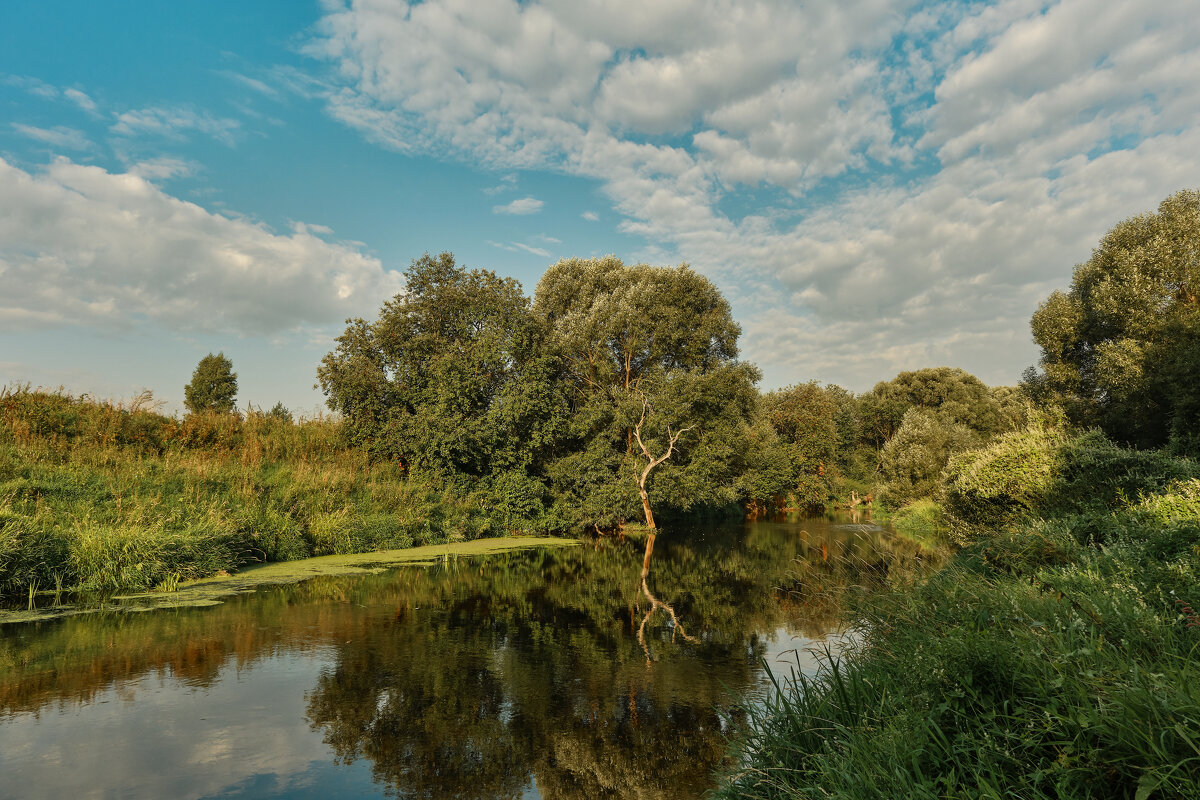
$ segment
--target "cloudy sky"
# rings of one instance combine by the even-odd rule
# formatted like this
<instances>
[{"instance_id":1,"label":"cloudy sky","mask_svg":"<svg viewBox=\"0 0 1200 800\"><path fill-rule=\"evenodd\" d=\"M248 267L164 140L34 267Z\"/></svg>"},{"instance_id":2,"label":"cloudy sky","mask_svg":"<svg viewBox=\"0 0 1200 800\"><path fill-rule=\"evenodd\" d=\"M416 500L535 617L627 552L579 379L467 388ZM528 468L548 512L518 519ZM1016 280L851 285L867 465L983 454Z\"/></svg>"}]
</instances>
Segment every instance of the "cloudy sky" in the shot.
<instances>
[{"instance_id":1,"label":"cloudy sky","mask_svg":"<svg viewBox=\"0 0 1200 800\"><path fill-rule=\"evenodd\" d=\"M1012 383L1037 356L1027 328L1030 315L1114 223L1200 181L1200 19L1193 0L937 2L882 0L771 2L401 0L178 0L5 0L0 11L0 382L27 381L122 399L148 387L173 411L199 357L218 349L231 357L241 380L240 403L315 411L314 371L348 316L368 316L403 286L399 272L420 253L451 250L463 264L516 276L531 294L544 268L561 257L617 254L628 262L690 263L726 292L744 329L743 355L763 367L765 388L816 378L861 391L905 368L961 365L992 384Z\"/></svg>"}]
</instances>

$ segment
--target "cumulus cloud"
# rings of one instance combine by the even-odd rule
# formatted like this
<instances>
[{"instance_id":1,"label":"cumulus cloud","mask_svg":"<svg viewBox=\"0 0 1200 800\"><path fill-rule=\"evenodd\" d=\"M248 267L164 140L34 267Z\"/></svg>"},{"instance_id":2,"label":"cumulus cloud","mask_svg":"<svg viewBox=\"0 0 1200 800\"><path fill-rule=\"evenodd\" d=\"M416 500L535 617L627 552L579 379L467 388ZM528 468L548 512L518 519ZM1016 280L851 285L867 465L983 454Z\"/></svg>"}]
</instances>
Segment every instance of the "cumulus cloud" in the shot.
<instances>
[{"instance_id":1,"label":"cumulus cloud","mask_svg":"<svg viewBox=\"0 0 1200 800\"><path fill-rule=\"evenodd\" d=\"M735 302L747 330L745 351L778 383L811 376L862 384L898 369L938 362L960 364L993 381L1011 381L1035 356L1027 331L1029 315L1111 225L1200 178L1200 20L1188 0L1123 5L1094 0L1003 0L985 5L876 0L799 4L782 0L666 2L547 0L541 2L429 0L423 3L331 2L308 52L334 66L327 86L306 82L303 90L323 97L331 114L389 148L453 156L498 170L548 169L599 180L626 233L644 237L653 256L684 258L717 280Z\"/></svg>"},{"instance_id":2,"label":"cumulus cloud","mask_svg":"<svg viewBox=\"0 0 1200 800\"><path fill-rule=\"evenodd\" d=\"M151 319L172 330L229 331L250 335L298 330L302 327L340 322L348 316L374 313L380 302L401 289L401 278L354 245L321 239L322 227L296 225L289 235L276 234L261 224L216 214L169 195L136 173L116 174L60 158L38 174L30 174L0 159L0 206L9 210L0 217L0 328L21 329L31 326L92 325L109 329L127 326L132 320Z\"/></svg>"},{"instance_id":3,"label":"cumulus cloud","mask_svg":"<svg viewBox=\"0 0 1200 800\"><path fill-rule=\"evenodd\" d=\"M497 214L518 215L528 215L535 214L541 211L544 205L543 201L532 197L527 196L522 198L516 199L507 204L493 206L492 212Z\"/></svg>"},{"instance_id":4,"label":"cumulus cloud","mask_svg":"<svg viewBox=\"0 0 1200 800\"><path fill-rule=\"evenodd\" d=\"M581 213L580 217L587 221L594 222L599 221L599 217L597 213L589 210Z\"/></svg>"}]
</instances>

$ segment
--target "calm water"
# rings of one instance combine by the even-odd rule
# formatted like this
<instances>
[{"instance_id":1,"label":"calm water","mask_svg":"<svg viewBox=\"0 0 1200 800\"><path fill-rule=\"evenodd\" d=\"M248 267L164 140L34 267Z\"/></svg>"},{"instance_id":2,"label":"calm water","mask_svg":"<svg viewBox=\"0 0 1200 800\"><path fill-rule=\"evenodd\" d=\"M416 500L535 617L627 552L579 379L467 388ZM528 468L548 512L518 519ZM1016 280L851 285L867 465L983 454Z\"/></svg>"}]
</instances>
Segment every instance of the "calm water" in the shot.
<instances>
[{"instance_id":1,"label":"calm water","mask_svg":"<svg viewBox=\"0 0 1200 800\"><path fill-rule=\"evenodd\" d=\"M349 578L317 578L294 586L265 588L214 607L75 617L48 623L0 626L0 797L198 798L203 797L603 798L699 798L727 750L725 714L736 713L732 696L762 691L762 659L814 669L811 644L837 645L840 588L875 581L909 551L881 530L810 520L663 533L655 548L648 589L676 614L652 607L640 588L642 544L608 540L571 549L514 553Z\"/></svg>"}]
</instances>

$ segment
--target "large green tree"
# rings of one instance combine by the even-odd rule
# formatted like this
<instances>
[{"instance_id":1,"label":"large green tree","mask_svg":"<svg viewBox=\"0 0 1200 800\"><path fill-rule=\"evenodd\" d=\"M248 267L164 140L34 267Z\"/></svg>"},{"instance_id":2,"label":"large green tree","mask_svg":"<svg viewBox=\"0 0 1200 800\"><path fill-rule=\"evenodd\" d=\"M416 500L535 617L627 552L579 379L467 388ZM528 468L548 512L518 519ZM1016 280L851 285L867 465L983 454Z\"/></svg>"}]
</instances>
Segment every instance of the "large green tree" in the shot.
<instances>
[{"instance_id":1,"label":"large green tree","mask_svg":"<svg viewBox=\"0 0 1200 800\"><path fill-rule=\"evenodd\" d=\"M986 385L975 376L959 368L945 367L933 367L899 373L894 379L877 384L872 391L872 429L874 434L881 436L881 445L894 435L908 410L914 407L933 412L946 421L963 425L984 436L989 436L1007 429L1008 423L1000 403Z\"/></svg>"},{"instance_id":2,"label":"large green tree","mask_svg":"<svg viewBox=\"0 0 1200 800\"><path fill-rule=\"evenodd\" d=\"M232 363L222 352L215 355L210 353L200 360L184 390L186 409L192 413L213 412L227 414L233 411L238 387L237 382L237 375L232 369Z\"/></svg>"},{"instance_id":3,"label":"large green tree","mask_svg":"<svg viewBox=\"0 0 1200 800\"><path fill-rule=\"evenodd\" d=\"M544 325L532 312L518 282L484 270L459 268L450 252L414 260L406 273L406 291L384 304L376 322L354 319L318 368L318 377L330 408L344 415L346 434L351 441L411 467L450 479L487 477L496 479L517 505L528 505L541 490L528 480L536 476L542 455L553 445L566 408L558 387L558 364L544 346Z\"/></svg>"},{"instance_id":4,"label":"large green tree","mask_svg":"<svg viewBox=\"0 0 1200 800\"><path fill-rule=\"evenodd\" d=\"M815 509L824 507L833 493L839 432L837 421L838 408L834 394L812 381L768 393L763 396L762 411L776 432L786 453L791 475L789 488L798 506Z\"/></svg>"},{"instance_id":5,"label":"large green tree","mask_svg":"<svg viewBox=\"0 0 1200 800\"><path fill-rule=\"evenodd\" d=\"M1200 417L1195 388L1200 380L1200 237L1200 192L1184 190L1162 201L1156 213L1143 214L1121 221L1106 234L1088 260L1076 266L1069 292L1054 291L1032 318L1033 337L1042 350L1040 370L1027 372L1026 383L1029 388L1061 403L1074 423L1101 426L1111 437L1139 446L1159 446L1171 439L1192 452L1200 441Z\"/></svg>"},{"instance_id":6,"label":"large green tree","mask_svg":"<svg viewBox=\"0 0 1200 800\"><path fill-rule=\"evenodd\" d=\"M890 381L878 383L863 399L868 434L879 448L878 475L881 498L894 508L935 493L942 471L953 453L984 443L993 436L1012 428L1017 411L1002 404L1001 398L1011 405L1017 400L991 390L978 378L959 368L937 367L903 372Z\"/></svg>"},{"instance_id":7,"label":"large green tree","mask_svg":"<svg viewBox=\"0 0 1200 800\"><path fill-rule=\"evenodd\" d=\"M641 440L656 455L667 451L672 432L691 428L676 441L670 460L656 466L648 489L653 506L677 510L730 504L738 501L738 478L746 468L748 445L747 427L756 397L757 368L737 361L739 327L732 319L728 303L712 283L688 267L627 266L611 255L601 259L568 259L551 266L538 284L533 308L549 328L551 342L564 367L564 385L570 397L571 419L564 445L549 470L564 518L574 524L607 527L643 516L637 483L647 460L633 433L642 419Z\"/></svg>"}]
</instances>

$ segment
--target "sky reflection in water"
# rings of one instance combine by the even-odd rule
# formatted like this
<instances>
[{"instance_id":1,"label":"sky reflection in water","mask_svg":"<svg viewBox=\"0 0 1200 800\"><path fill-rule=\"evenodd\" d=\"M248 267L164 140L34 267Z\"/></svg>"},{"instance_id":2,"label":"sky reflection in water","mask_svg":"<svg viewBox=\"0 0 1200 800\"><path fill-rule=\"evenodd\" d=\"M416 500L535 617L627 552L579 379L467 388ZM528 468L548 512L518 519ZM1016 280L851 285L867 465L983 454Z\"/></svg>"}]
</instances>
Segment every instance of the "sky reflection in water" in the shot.
<instances>
[{"instance_id":1,"label":"sky reflection in water","mask_svg":"<svg viewBox=\"0 0 1200 800\"><path fill-rule=\"evenodd\" d=\"M0 628L0 797L265 797L576 798L696 798L712 785L712 772L727 752L725 714L735 713L731 694L760 690L766 681L760 659L787 665L816 666L805 646L835 630L844 586L877 582L914 552L883 532L811 519L666 533L658 538L648 584L656 596L671 605L693 641L684 640L661 610L647 621L644 647L635 636L650 605L640 593L641 544L608 540L566 550L515 553L349 578L317 578L298 585L266 588L215 607L81 617Z\"/></svg>"}]
</instances>

